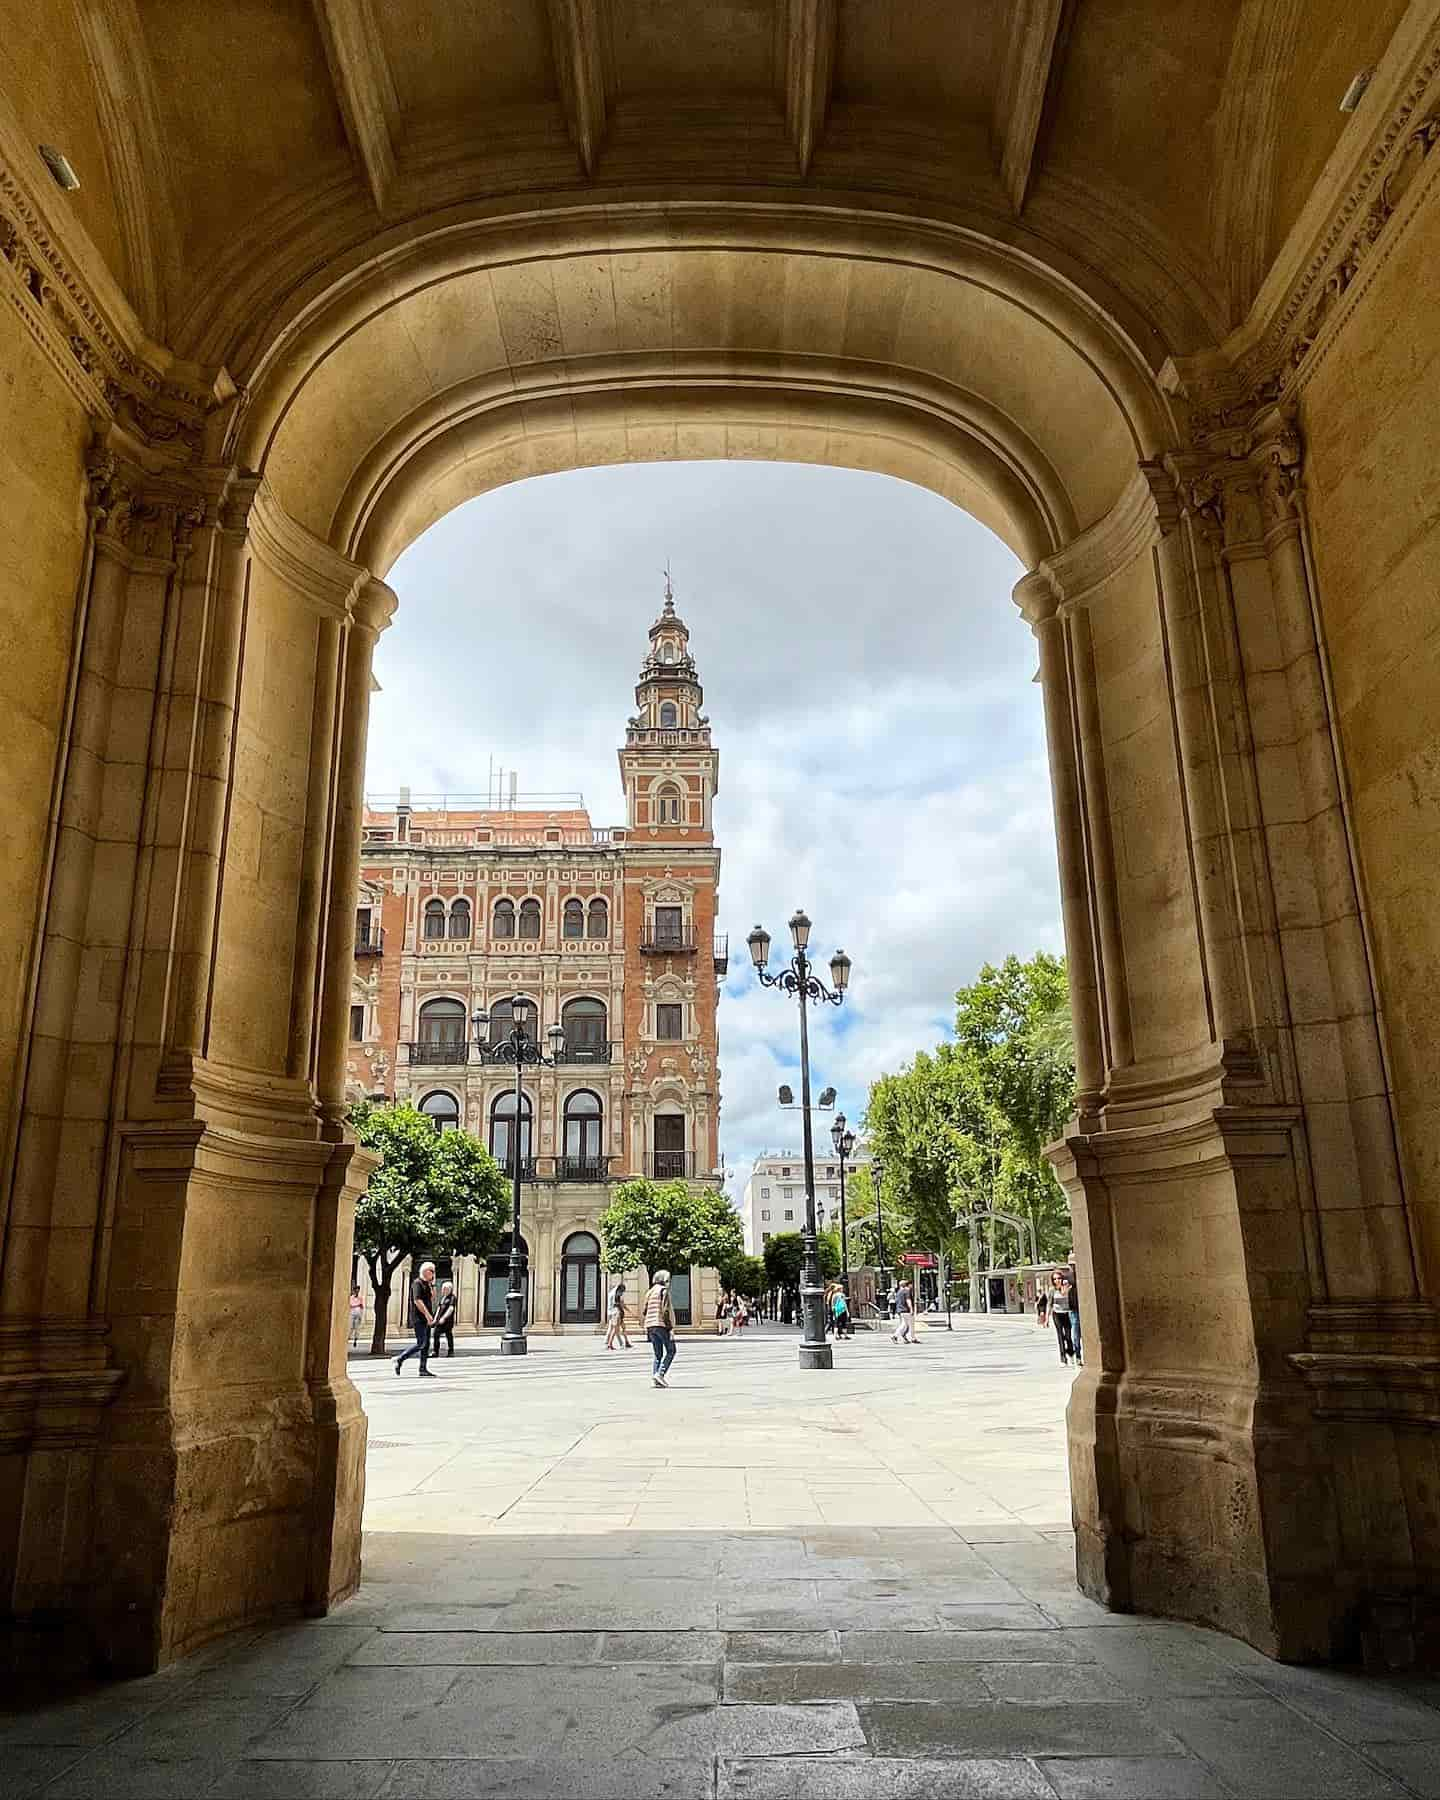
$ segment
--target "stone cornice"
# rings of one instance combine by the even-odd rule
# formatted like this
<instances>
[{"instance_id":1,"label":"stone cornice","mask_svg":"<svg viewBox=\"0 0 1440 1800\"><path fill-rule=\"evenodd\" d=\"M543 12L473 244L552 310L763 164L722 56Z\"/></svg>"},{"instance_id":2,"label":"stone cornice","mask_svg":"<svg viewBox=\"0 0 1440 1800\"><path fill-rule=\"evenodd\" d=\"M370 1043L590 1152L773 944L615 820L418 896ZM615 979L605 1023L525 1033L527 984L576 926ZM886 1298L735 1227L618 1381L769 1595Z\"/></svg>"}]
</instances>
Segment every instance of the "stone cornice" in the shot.
<instances>
[{"instance_id":1,"label":"stone cornice","mask_svg":"<svg viewBox=\"0 0 1440 1800\"><path fill-rule=\"evenodd\" d=\"M1244 390L1262 400L1282 394L1309 357L1329 314L1372 256L1440 135L1440 37L1434 0L1415 0L1391 41L1367 93L1270 270L1246 322L1226 341L1226 358L1239 372Z\"/></svg>"},{"instance_id":2,"label":"stone cornice","mask_svg":"<svg viewBox=\"0 0 1440 1800\"><path fill-rule=\"evenodd\" d=\"M261 482L249 515L249 543L258 561L319 609L339 618L349 617L358 597L373 579L367 570L343 556L291 517L267 483ZM377 584L394 602L393 592L382 583Z\"/></svg>"},{"instance_id":3,"label":"stone cornice","mask_svg":"<svg viewBox=\"0 0 1440 1800\"><path fill-rule=\"evenodd\" d=\"M1061 550L1039 563L1036 573L1044 577L1062 607L1083 601L1094 589L1149 548L1160 537L1160 520L1150 482L1139 468L1108 513Z\"/></svg>"}]
</instances>

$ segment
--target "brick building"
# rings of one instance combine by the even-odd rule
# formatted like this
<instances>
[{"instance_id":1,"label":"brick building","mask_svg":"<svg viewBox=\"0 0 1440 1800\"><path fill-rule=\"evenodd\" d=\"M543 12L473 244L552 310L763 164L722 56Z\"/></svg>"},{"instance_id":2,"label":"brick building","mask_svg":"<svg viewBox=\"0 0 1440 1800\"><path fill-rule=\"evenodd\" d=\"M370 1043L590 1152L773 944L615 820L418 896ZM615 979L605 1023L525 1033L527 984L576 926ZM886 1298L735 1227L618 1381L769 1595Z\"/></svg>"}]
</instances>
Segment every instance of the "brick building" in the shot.
<instances>
[{"instance_id":1,"label":"brick building","mask_svg":"<svg viewBox=\"0 0 1440 1800\"><path fill-rule=\"evenodd\" d=\"M719 769L688 636L667 583L664 607L653 627L619 758L625 794L625 825L595 828L582 804L510 802L474 810L413 802L405 789L393 809L366 808L359 894L348 1072L351 1092L412 1101L445 1129L460 1125L482 1139L507 1169L518 1155L523 1175L522 1234L530 1268L529 1314L534 1329L594 1328L604 1308L596 1224L615 1182L640 1173L721 1185L716 1010L727 945L715 932L720 857L711 826ZM509 1032L514 1007L540 1038L557 1021L566 1034L556 1069L526 1069L523 1105L517 1118L513 1071L474 1042L469 1019L478 1005L491 1013L486 1046ZM508 1240L486 1270L458 1268L462 1328L501 1329ZM693 1289L696 1322L712 1314L706 1290ZM690 1298L690 1279L677 1271L676 1299L683 1312Z\"/></svg>"}]
</instances>

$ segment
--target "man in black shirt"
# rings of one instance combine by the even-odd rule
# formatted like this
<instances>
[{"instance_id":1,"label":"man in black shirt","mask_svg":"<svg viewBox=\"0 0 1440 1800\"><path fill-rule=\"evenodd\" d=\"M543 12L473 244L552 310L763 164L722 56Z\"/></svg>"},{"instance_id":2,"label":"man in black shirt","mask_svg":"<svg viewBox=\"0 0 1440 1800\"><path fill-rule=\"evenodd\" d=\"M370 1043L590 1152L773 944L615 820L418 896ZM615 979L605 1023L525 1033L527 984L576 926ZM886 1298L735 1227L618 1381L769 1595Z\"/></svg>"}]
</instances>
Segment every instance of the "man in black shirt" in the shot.
<instances>
[{"instance_id":1,"label":"man in black shirt","mask_svg":"<svg viewBox=\"0 0 1440 1800\"><path fill-rule=\"evenodd\" d=\"M416 1343L395 1360L395 1373L399 1374L403 1365L410 1357L418 1354L420 1361L420 1377L433 1378L427 1366L430 1346L430 1332L434 1317L434 1289L435 1265L428 1261L421 1265L418 1279L412 1282L410 1293L410 1324L415 1333Z\"/></svg>"}]
</instances>

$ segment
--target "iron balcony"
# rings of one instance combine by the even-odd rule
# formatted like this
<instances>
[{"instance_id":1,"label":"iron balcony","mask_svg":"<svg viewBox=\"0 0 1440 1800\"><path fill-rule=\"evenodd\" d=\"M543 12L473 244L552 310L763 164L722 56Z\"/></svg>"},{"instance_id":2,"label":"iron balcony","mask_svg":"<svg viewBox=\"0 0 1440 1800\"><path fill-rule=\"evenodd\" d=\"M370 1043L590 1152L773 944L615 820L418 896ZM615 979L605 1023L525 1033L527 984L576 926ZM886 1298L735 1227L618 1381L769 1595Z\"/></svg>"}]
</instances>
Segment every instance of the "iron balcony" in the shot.
<instances>
[{"instance_id":1,"label":"iron balcony","mask_svg":"<svg viewBox=\"0 0 1440 1800\"><path fill-rule=\"evenodd\" d=\"M672 1179L694 1176L695 1154L693 1150L663 1150L646 1153L644 1157L644 1171L646 1175L658 1179Z\"/></svg>"},{"instance_id":2,"label":"iron balcony","mask_svg":"<svg viewBox=\"0 0 1440 1800\"><path fill-rule=\"evenodd\" d=\"M380 927L372 931L357 936L354 947L354 953L357 958L383 955L384 929Z\"/></svg>"},{"instance_id":3,"label":"iron balcony","mask_svg":"<svg viewBox=\"0 0 1440 1800\"><path fill-rule=\"evenodd\" d=\"M695 954L696 946L693 932L688 930L658 934L651 932L642 937L639 947L642 954L658 955Z\"/></svg>"}]
</instances>

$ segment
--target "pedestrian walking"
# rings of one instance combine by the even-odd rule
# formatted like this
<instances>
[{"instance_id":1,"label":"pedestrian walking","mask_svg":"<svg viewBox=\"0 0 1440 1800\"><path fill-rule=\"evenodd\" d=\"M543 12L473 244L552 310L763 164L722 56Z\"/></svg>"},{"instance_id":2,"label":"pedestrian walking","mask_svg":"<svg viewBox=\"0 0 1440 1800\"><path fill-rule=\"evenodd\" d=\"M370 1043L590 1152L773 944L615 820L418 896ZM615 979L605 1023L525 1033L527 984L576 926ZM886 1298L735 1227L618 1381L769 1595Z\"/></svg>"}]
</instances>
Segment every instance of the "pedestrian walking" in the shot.
<instances>
[{"instance_id":1,"label":"pedestrian walking","mask_svg":"<svg viewBox=\"0 0 1440 1800\"><path fill-rule=\"evenodd\" d=\"M1043 1329L1048 1324L1049 1302L1049 1296L1047 1290L1042 1287L1038 1287L1036 1297L1036 1317L1038 1325Z\"/></svg>"},{"instance_id":2,"label":"pedestrian walking","mask_svg":"<svg viewBox=\"0 0 1440 1800\"><path fill-rule=\"evenodd\" d=\"M616 1283L608 1298L607 1307L607 1327L605 1346L608 1351L617 1347L632 1348L626 1329L626 1307L625 1303L626 1285L623 1280Z\"/></svg>"},{"instance_id":3,"label":"pedestrian walking","mask_svg":"<svg viewBox=\"0 0 1440 1800\"><path fill-rule=\"evenodd\" d=\"M453 1358L455 1353L454 1340L454 1329L457 1307L453 1284L447 1280L442 1285L432 1333L433 1354L438 1360L442 1341L448 1345L448 1355Z\"/></svg>"},{"instance_id":4,"label":"pedestrian walking","mask_svg":"<svg viewBox=\"0 0 1440 1800\"><path fill-rule=\"evenodd\" d=\"M356 1285L351 1287L349 1303L350 1315L350 1337L349 1342L352 1349L357 1346L363 1315L363 1299L360 1287Z\"/></svg>"},{"instance_id":5,"label":"pedestrian walking","mask_svg":"<svg viewBox=\"0 0 1440 1800\"><path fill-rule=\"evenodd\" d=\"M743 1330L750 1320L749 1307L743 1296L735 1296L734 1311L732 1326L733 1333L737 1334Z\"/></svg>"},{"instance_id":6,"label":"pedestrian walking","mask_svg":"<svg viewBox=\"0 0 1440 1800\"><path fill-rule=\"evenodd\" d=\"M918 1342L915 1332L915 1317L913 1292L909 1281L901 1281L895 1290L894 1304L895 1316L895 1330L892 1334L892 1343L908 1342L913 1345Z\"/></svg>"},{"instance_id":7,"label":"pedestrian walking","mask_svg":"<svg viewBox=\"0 0 1440 1800\"><path fill-rule=\"evenodd\" d=\"M1056 1333L1062 1366L1068 1366L1073 1352L1068 1294L1063 1275L1057 1271L1052 1277L1050 1304L1050 1314Z\"/></svg>"},{"instance_id":8,"label":"pedestrian walking","mask_svg":"<svg viewBox=\"0 0 1440 1800\"><path fill-rule=\"evenodd\" d=\"M848 1298L842 1285L836 1284L831 1297L831 1302L835 1334L839 1338L853 1335L853 1325L850 1314Z\"/></svg>"},{"instance_id":9,"label":"pedestrian walking","mask_svg":"<svg viewBox=\"0 0 1440 1800\"><path fill-rule=\"evenodd\" d=\"M716 1315L718 1335L723 1337L730 1330L730 1324L733 1314L733 1304L732 1297L728 1291L722 1293L718 1302Z\"/></svg>"},{"instance_id":10,"label":"pedestrian walking","mask_svg":"<svg viewBox=\"0 0 1440 1800\"><path fill-rule=\"evenodd\" d=\"M1072 1249L1067 1256L1067 1266L1064 1273L1068 1289L1068 1299L1073 1353L1077 1364L1083 1365L1079 1293L1077 1276Z\"/></svg>"},{"instance_id":11,"label":"pedestrian walking","mask_svg":"<svg viewBox=\"0 0 1440 1800\"><path fill-rule=\"evenodd\" d=\"M417 1354L420 1360L419 1376L434 1378L427 1366L429 1358L431 1328L434 1321L435 1296L434 1291L435 1264L428 1261L421 1265L418 1279L412 1282L410 1293L410 1324L415 1334L415 1344L395 1360L395 1373L399 1374L404 1363Z\"/></svg>"},{"instance_id":12,"label":"pedestrian walking","mask_svg":"<svg viewBox=\"0 0 1440 1800\"><path fill-rule=\"evenodd\" d=\"M653 1353L652 1383L660 1389L668 1386L666 1376L675 1356L674 1330L676 1319L670 1292L670 1273L666 1270L657 1270L645 1300L643 1312L643 1325Z\"/></svg>"}]
</instances>

